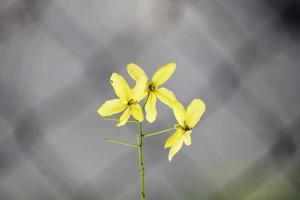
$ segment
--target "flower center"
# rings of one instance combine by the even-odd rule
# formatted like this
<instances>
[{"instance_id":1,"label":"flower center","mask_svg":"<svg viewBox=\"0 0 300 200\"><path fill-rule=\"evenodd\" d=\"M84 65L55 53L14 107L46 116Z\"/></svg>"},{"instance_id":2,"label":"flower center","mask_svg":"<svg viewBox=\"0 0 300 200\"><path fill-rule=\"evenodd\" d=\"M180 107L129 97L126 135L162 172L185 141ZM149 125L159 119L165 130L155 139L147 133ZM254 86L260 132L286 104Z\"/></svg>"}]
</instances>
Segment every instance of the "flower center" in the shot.
<instances>
[{"instance_id":1,"label":"flower center","mask_svg":"<svg viewBox=\"0 0 300 200\"><path fill-rule=\"evenodd\" d=\"M128 106L130 106L136 103L138 103L132 99L130 99L127 103Z\"/></svg>"},{"instance_id":2,"label":"flower center","mask_svg":"<svg viewBox=\"0 0 300 200\"><path fill-rule=\"evenodd\" d=\"M155 91L156 87L153 82L148 82L148 89L151 91Z\"/></svg>"},{"instance_id":3,"label":"flower center","mask_svg":"<svg viewBox=\"0 0 300 200\"><path fill-rule=\"evenodd\" d=\"M191 128L185 123L184 122L184 126L183 126L179 124L175 127L178 129L180 129L186 132L187 131L191 130L193 128Z\"/></svg>"}]
</instances>

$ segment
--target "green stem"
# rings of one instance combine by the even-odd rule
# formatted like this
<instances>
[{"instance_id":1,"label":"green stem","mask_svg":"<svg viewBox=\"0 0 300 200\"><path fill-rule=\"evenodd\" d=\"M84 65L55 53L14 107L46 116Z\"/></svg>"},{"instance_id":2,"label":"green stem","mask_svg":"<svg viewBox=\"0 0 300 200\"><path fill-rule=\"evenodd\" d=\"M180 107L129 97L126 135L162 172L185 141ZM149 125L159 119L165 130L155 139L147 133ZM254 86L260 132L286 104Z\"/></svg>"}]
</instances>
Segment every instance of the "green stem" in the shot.
<instances>
[{"instance_id":1,"label":"green stem","mask_svg":"<svg viewBox=\"0 0 300 200\"><path fill-rule=\"evenodd\" d=\"M121 121L119 119L115 118L108 117L104 117L104 120L117 121ZM129 120L126 122L133 123L138 123L138 121L133 120Z\"/></svg>"},{"instance_id":2,"label":"green stem","mask_svg":"<svg viewBox=\"0 0 300 200\"><path fill-rule=\"evenodd\" d=\"M107 138L103 140L117 144L119 144L132 147L137 148L139 148L139 145L129 143L122 141L110 139L107 139Z\"/></svg>"},{"instance_id":3,"label":"green stem","mask_svg":"<svg viewBox=\"0 0 300 200\"><path fill-rule=\"evenodd\" d=\"M140 175L141 189L141 200L145 200L146 199L145 196L144 175L144 169L143 152L143 139L142 124L143 123L139 122L138 135L137 139L138 143L138 150L139 166Z\"/></svg>"},{"instance_id":4,"label":"green stem","mask_svg":"<svg viewBox=\"0 0 300 200\"><path fill-rule=\"evenodd\" d=\"M143 137L147 138L145 137L151 137L152 136L161 134L167 132L171 130L174 130L175 128L176 127L171 127L173 128L170 128L163 130L155 132L148 133L143 135Z\"/></svg>"}]
</instances>

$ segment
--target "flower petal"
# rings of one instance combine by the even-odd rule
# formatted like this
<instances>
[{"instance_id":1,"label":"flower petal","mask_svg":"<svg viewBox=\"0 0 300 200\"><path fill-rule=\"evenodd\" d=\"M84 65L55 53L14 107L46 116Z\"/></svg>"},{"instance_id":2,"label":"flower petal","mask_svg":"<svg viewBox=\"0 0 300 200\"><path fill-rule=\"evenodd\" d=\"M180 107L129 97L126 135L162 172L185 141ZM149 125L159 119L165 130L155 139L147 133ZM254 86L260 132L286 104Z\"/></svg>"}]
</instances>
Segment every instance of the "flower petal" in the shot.
<instances>
[{"instance_id":1,"label":"flower petal","mask_svg":"<svg viewBox=\"0 0 300 200\"><path fill-rule=\"evenodd\" d=\"M186 122L189 127L193 128L198 122L205 111L205 104L202 100L198 99L194 99L189 105L187 108L186 115Z\"/></svg>"},{"instance_id":2,"label":"flower petal","mask_svg":"<svg viewBox=\"0 0 300 200\"><path fill-rule=\"evenodd\" d=\"M133 63L131 63L127 65L127 71L130 76L137 82L138 80L142 78L147 80L148 82L148 78L146 74L143 70L142 68L137 65Z\"/></svg>"},{"instance_id":3,"label":"flower petal","mask_svg":"<svg viewBox=\"0 0 300 200\"><path fill-rule=\"evenodd\" d=\"M185 109L181 103L177 101L177 102L174 103L173 108L173 112L175 116L176 119L181 126L184 126L185 119L186 113Z\"/></svg>"},{"instance_id":4,"label":"flower petal","mask_svg":"<svg viewBox=\"0 0 300 200\"><path fill-rule=\"evenodd\" d=\"M147 87L147 80L143 78L142 78L138 80L133 90L132 91L133 95L133 99L137 101L138 102L140 101L147 96L148 93L146 89Z\"/></svg>"},{"instance_id":5,"label":"flower petal","mask_svg":"<svg viewBox=\"0 0 300 200\"><path fill-rule=\"evenodd\" d=\"M191 129L190 131L186 131L183 136L183 140L186 146L187 144L187 146L191 145L191 136L190 136L192 132Z\"/></svg>"},{"instance_id":6,"label":"flower petal","mask_svg":"<svg viewBox=\"0 0 300 200\"><path fill-rule=\"evenodd\" d=\"M177 100L173 92L165 88L160 88L156 90L155 91L156 95L160 101L161 101L165 104L172 108L174 104Z\"/></svg>"},{"instance_id":7,"label":"flower petal","mask_svg":"<svg viewBox=\"0 0 300 200\"><path fill-rule=\"evenodd\" d=\"M130 89L128 85L126 80L120 75L116 73L113 73L110 80L111 83L117 96L121 99L125 101L129 100L130 93Z\"/></svg>"},{"instance_id":8,"label":"flower petal","mask_svg":"<svg viewBox=\"0 0 300 200\"><path fill-rule=\"evenodd\" d=\"M180 130L176 130L175 134L174 132L171 136L169 136L164 145L164 147L165 149L171 147L182 135L182 131Z\"/></svg>"},{"instance_id":9,"label":"flower petal","mask_svg":"<svg viewBox=\"0 0 300 200\"><path fill-rule=\"evenodd\" d=\"M131 114L131 112L129 108L127 108L121 116L119 120L120 120L118 124L117 125L118 127L123 126L126 124Z\"/></svg>"},{"instance_id":10,"label":"flower petal","mask_svg":"<svg viewBox=\"0 0 300 200\"><path fill-rule=\"evenodd\" d=\"M151 123L154 122L157 116L156 103L156 97L154 93L152 92L150 92L145 107L146 113L146 117L147 121Z\"/></svg>"},{"instance_id":11,"label":"flower petal","mask_svg":"<svg viewBox=\"0 0 300 200\"><path fill-rule=\"evenodd\" d=\"M131 110L131 114L132 114L134 118L140 122L142 122L144 120L143 113L141 106L139 104L135 104L130 106Z\"/></svg>"},{"instance_id":12,"label":"flower petal","mask_svg":"<svg viewBox=\"0 0 300 200\"><path fill-rule=\"evenodd\" d=\"M102 116L108 116L121 112L126 108L126 104L123 103L121 99L110 99L112 100L108 100L103 104L101 106L98 110L98 113Z\"/></svg>"},{"instance_id":13,"label":"flower petal","mask_svg":"<svg viewBox=\"0 0 300 200\"><path fill-rule=\"evenodd\" d=\"M152 78L152 82L154 83L156 87L164 83L171 77L174 72L176 68L176 63L168 63L159 68L154 74Z\"/></svg>"},{"instance_id":14,"label":"flower petal","mask_svg":"<svg viewBox=\"0 0 300 200\"><path fill-rule=\"evenodd\" d=\"M172 146L170 149L168 156L169 161L173 160L172 159L175 155L181 148L183 144L183 140L182 139L178 139Z\"/></svg>"}]
</instances>

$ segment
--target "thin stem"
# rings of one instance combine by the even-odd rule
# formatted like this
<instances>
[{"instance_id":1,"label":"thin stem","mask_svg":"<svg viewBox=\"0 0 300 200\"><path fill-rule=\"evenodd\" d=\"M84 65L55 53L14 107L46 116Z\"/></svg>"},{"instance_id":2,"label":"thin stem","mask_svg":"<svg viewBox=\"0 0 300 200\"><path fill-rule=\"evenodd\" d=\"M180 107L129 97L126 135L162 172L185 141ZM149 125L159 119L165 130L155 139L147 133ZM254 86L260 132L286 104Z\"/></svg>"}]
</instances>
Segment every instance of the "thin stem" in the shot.
<instances>
[{"instance_id":1,"label":"thin stem","mask_svg":"<svg viewBox=\"0 0 300 200\"><path fill-rule=\"evenodd\" d=\"M145 200L146 199L145 194L144 176L144 169L143 152L143 139L142 124L141 122L137 123L139 124L137 142L138 140L138 150L139 166L140 175L141 189L141 200Z\"/></svg>"},{"instance_id":2,"label":"thin stem","mask_svg":"<svg viewBox=\"0 0 300 200\"><path fill-rule=\"evenodd\" d=\"M129 143L122 141L110 139L107 139L107 138L103 140L117 144L119 144L132 147L137 148L139 148L139 145Z\"/></svg>"},{"instance_id":3,"label":"thin stem","mask_svg":"<svg viewBox=\"0 0 300 200\"><path fill-rule=\"evenodd\" d=\"M146 200L145 194L145 190L144 169L143 152L143 137L144 137L142 129L142 122L138 122L138 131L137 135L138 151L138 156L139 170L140 174L141 194L141 200ZM150 95L150 90L147 95L146 99L143 105L142 106L142 110L146 109L145 108L145 106L148 100Z\"/></svg>"},{"instance_id":4,"label":"thin stem","mask_svg":"<svg viewBox=\"0 0 300 200\"><path fill-rule=\"evenodd\" d=\"M161 133L166 133L167 132L175 129L175 127L171 127L173 128L170 128L163 130L155 132L148 133L143 135L143 137L146 137L144 138L149 137L156 135L163 134Z\"/></svg>"},{"instance_id":5,"label":"thin stem","mask_svg":"<svg viewBox=\"0 0 300 200\"><path fill-rule=\"evenodd\" d=\"M104 117L104 120L117 121L121 121L119 119L115 118L108 117ZM138 121L134 120L129 120L126 122L133 123L138 123Z\"/></svg>"}]
</instances>

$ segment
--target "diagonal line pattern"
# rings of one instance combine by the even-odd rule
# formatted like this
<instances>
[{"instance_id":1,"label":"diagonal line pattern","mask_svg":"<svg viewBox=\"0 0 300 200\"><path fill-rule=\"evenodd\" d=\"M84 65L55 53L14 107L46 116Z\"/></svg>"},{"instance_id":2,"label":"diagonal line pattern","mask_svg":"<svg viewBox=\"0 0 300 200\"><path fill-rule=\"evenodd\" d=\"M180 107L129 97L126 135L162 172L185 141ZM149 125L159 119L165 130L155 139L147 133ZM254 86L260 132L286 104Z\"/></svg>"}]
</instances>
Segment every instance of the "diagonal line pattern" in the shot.
<instances>
[{"instance_id":1,"label":"diagonal line pattern","mask_svg":"<svg viewBox=\"0 0 300 200\"><path fill-rule=\"evenodd\" d=\"M83 112L89 104L93 102L97 97L96 93L104 86L107 75L122 63L131 58L137 59L148 50L149 43L158 43L158 41L169 41L183 57L188 59L192 66L196 66L198 59L186 53L179 44L169 39L169 35L163 34L163 40L161 40L161 34L157 32L164 23L173 21L171 29L175 30L181 21L175 22L167 15L165 21L160 22L150 31L141 30L139 24L129 24L119 33L112 37L106 45L102 43L92 36L56 1L47 1L41 4L36 1L19 1L19 2L10 8L16 8L15 13L3 12L1 16L7 16L13 22L21 17L13 17L28 12L31 19L42 18L42 21L34 21L43 31L77 62L83 67L84 73L70 84L60 90L49 98L33 108L27 107L23 108L23 114L16 115L15 111L7 111L6 103L1 104L1 114L15 130L14 135L1 141L4 145L0 145L0 158L5 164L1 165L0 171L1 175L7 173L7 169L18 164L20 151L24 151L23 155L34 165L35 169L67 199L106 199L118 196L111 184L118 189L119 194L127 190L131 184L135 184L136 180L129 179L136 176L134 171L135 165L126 161L136 159L131 151L123 153L120 157L113 160L97 174L80 187L77 180L73 180L69 172L77 173L74 166L63 161L60 154L44 141L45 134L56 130ZM263 155L251 166L243 171L232 181L213 193L208 199L244 199L263 186L270 179L274 176L272 169L283 171L287 168L288 164L293 163L292 169L287 174L292 185L299 189L299 181L293 177L300 164L294 161L299 155L298 151L299 139L295 133L299 132L299 128L294 128L294 124L298 124L299 119L285 127L281 118L263 102L258 99L251 89L243 86L243 82L262 70L264 66L281 54L283 50L281 44L273 46L274 40L278 40L277 35L267 39L265 34L269 34L270 29L274 25L273 21L252 36L246 36L244 30L241 30L224 10L223 5L213 0L211 4L221 10L230 22L247 40L232 52L226 55L219 54L226 61L215 66L205 85L199 87L195 91L213 91L208 98L217 99L221 103L208 114L218 113L221 108L229 105L238 91L243 90L242 96L241 109L231 109L232 114L240 118L240 122L250 130L264 143L268 145L270 140L275 139L269 147L270 151ZM194 199L199 195L196 187L191 189L185 186L163 167L163 157L149 154L149 171L158 168L162 168L164 173L161 173L171 184L175 190L179 191L186 199ZM192 159L185 155L186 162L190 167L189 175L194 174L193 184L205 188L211 187L210 180L206 178L202 169ZM177 1L169 9L177 9L180 13L183 6L192 7L197 12L201 12L202 6L207 3L191 1L184 2ZM193 34L204 35L213 46L219 45L209 33L192 26ZM261 117L252 114L250 122L243 111L260 110ZM55 167L42 157L49 156L55 162L62 163ZM41 14L47 6L53 13L44 18ZM96 178L100 181L94 191L88 191L93 185ZM236 197L234 191L237 187L245 189ZM11 97L15 99L21 99L16 104L23 107L24 101L19 97ZM256 127L260 120L267 122L263 127ZM151 146L161 148L156 142L150 141ZM6 20L1 20L0 27L5 27ZM6 151L10 153L14 159L9 160ZM37 119L41 117L47 123L43 124ZM247 174L254 174L257 176L248 178ZM35 153L43 148L44 153ZM156 2L154 7L158 8L160 4ZM1 88L1 92L9 90L6 88ZM121 171L118 163L123 163ZM204 176L205 184L200 184ZM157 126L163 126L164 120ZM227 191L231 191L232 195L227 195ZM196 68L200 74L202 69ZM251 181L253 185L245 185ZM272 47L272 53L267 52ZM249 57L248 52L254 52ZM277 16L272 19L276 22ZM70 171L64 171L67 167ZM249 105L245 109L244 105ZM274 163L273 159L279 163ZM14 167L9 170L14 171ZM267 130L266 134L262 133Z\"/></svg>"}]
</instances>

